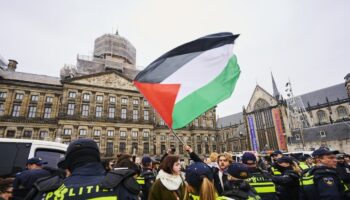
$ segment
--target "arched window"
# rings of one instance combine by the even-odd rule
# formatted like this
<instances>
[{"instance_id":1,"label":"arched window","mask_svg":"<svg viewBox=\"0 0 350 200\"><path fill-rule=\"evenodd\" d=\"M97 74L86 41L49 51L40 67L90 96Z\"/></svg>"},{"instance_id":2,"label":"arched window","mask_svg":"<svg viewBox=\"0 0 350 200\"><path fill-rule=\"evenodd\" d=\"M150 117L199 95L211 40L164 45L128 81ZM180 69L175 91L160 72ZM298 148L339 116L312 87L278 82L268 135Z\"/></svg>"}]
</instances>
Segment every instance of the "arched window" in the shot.
<instances>
[{"instance_id":1,"label":"arched window","mask_svg":"<svg viewBox=\"0 0 350 200\"><path fill-rule=\"evenodd\" d=\"M268 107L270 106L266 100L260 98L260 99L257 100L254 105L254 109L257 110Z\"/></svg>"},{"instance_id":2,"label":"arched window","mask_svg":"<svg viewBox=\"0 0 350 200\"><path fill-rule=\"evenodd\" d=\"M320 123L327 121L326 120L326 115L325 111L321 110L319 110L318 112L317 110L317 115Z\"/></svg>"},{"instance_id":3,"label":"arched window","mask_svg":"<svg viewBox=\"0 0 350 200\"><path fill-rule=\"evenodd\" d=\"M337 110L338 116L339 118L343 118L348 116L347 109L343 106L339 106L338 108L337 106Z\"/></svg>"}]
</instances>

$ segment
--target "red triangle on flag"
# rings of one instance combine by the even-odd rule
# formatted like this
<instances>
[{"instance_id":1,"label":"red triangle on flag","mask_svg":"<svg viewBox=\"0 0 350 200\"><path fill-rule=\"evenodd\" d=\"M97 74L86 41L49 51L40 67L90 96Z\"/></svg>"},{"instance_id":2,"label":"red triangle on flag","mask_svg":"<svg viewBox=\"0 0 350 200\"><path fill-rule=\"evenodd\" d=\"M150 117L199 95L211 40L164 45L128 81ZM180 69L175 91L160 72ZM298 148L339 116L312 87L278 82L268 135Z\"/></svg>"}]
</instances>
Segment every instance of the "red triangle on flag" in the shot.
<instances>
[{"instance_id":1,"label":"red triangle on flag","mask_svg":"<svg viewBox=\"0 0 350 200\"><path fill-rule=\"evenodd\" d=\"M150 103L156 111L160 114L167 125L171 128L172 126L172 114L176 98L177 95L180 87L180 84L171 84L149 83L143 83L135 81L134 80L134 84Z\"/></svg>"}]
</instances>

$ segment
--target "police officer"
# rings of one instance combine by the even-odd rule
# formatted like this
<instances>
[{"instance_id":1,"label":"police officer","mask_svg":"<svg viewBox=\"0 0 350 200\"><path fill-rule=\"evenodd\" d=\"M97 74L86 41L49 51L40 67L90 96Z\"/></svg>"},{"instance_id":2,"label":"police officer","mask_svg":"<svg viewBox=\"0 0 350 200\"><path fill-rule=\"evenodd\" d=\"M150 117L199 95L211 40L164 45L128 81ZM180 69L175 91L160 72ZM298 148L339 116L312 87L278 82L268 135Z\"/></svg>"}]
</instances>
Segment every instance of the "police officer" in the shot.
<instances>
[{"instance_id":1,"label":"police officer","mask_svg":"<svg viewBox=\"0 0 350 200\"><path fill-rule=\"evenodd\" d=\"M226 197L231 198L235 200L259 200L261 199L253 187L252 188L246 180L248 177L249 179L249 170L247 166L245 164L241 163L233 163L228 167L227 171L228 175L227 175L229 187L224 191L223 192L221 196L223 197L222 200Z\"/></svg>"},{"instance_id":2,"label":"police officer","mask_svg":"<svg viewBox=\"0 0 350 200\"><path fill-rule=\"evenodd\" d=\"M48 163L44 162L41 158L37 157L34 157L27 160L26 165L27 170L24 171L17 174L14 181L13 186L13 199L16 200L24 199L29 192L33 186L33 183L39 179L45 177L50 176L50 172L46 170L43 169L43 165Z\"/></svg>"},{"instance_id":3,"label":"police officer","mask_svg":"<svg viewBox=\"0 0 350 200\"><path fill-rule=\"evenodd\" d=\"M301 155L299 158L299 166L302 171L308 171L306 170L310 169L311 166L308 165L306 161L307 160L307 156L305 155Z\"/></svg>"},{"instance_id":4,"label":"police officer","mask_svg":"<svg viewBox=\"0 0 350 200\"><path fill-rule=\"evenodd\" d=\"M338 173L339 176L347 187L350 187L350 165L346 164L344 158L344 154L338 154L337 157L337 165L336 169Z\"/></svg>"},{"instance_id":5,"label":"police officer","mask_svg":"<svg viewBox=\"0 0 350 200\"><path fill-rule=\"evenodd\" d=\"M138 194L140 189L134 177L135 171L126 169L122 170L112 171L106 174L104 167L100 164L100 153L97 144L93 140L87 139L79 139L69 144L65 157L65 165L71 173L72 175L63 180L56 177L52 177L47 179L42 179L35 184L36 188L40 192L35 199L42 199L51 200L56 199L73 200L83 200L88 199L92 200L97 199L102 200L106 199L111 200L123 199L134 200L138 199Z\"/></svg>"},{"instance_id":6,"label":"police officer","mask_svg":"<svg viewBox=\"0 0 350 200\"><path fill-rule=\"evenodd\" d=\"M281 173L278 169L278 164L277 166L276 160L282 157L283 155L283 153L279 150L275 150L271 155L271 157L273 161L270 171L271 171L271 174L276 176L277 175L281 175Z\"/></svg>"},{"instance_id":7,"label":"police officer","mask_svg":"<svg viewBox=\"0 0 350 200\"><path fill-rule=\"evenodd\" d=\"M270 177L266 177L263 172L263 170L257 167L257 159L256 157L253 153L247 152L242 155L242 163L247 165L247 166L249 170L250 176L247 180L249 183L256 191L261 198L263 200L272 200L277 199L275 186Z\"/></svg>"},{"instance_id":8,"label":"police officer","mask_svg":"<svg viewBox=\"0 0 350 200\"><path fill-rule=\"evenodd\" d=\"M313 152L312 156L316 159L316 166L312 167L302 178L301 183L302 190L301 188L300 199L303 200L324 200L328 199L337 200L341 200L350 199L349 192L348 188L343 184L340 178L337 173L336 168L337 161L336 160L336 155L337 151L332 151L327 148L321 147Z\"/></svg>"},{"instance_id":9,"label":"police officer","mask_svg":"<svg viewBox=\"0 0 350 200\"><path fill-rule=\"evenodd\" d=\"M148 156L144 156L141 161L142 167L141 173L139 177L137 178L137 182L140 184L142 193L141 195L141 199L143 200L147 200L148 198L149 191L151 188L156 178L156 173L152 168L152 159Z\"/></svg>"}]
</instances>

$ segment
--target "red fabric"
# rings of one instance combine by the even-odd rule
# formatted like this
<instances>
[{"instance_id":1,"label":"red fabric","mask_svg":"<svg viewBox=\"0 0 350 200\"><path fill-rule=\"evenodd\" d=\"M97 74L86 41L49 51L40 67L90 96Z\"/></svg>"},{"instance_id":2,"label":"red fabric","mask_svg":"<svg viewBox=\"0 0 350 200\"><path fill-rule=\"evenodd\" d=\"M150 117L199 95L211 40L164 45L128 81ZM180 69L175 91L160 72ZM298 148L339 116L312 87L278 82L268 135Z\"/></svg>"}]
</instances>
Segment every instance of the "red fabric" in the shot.
<instances>
[{"instance_id":1,"label":"red fabric","mask_svg":"<svg viewBox=\"0 0 350 200\"><path fill-rule=\"evenodd\" d=\"M170 84L148 83L143 83L135 81L134 80L134 84L149 102L153 107L161 116L166 124L170 127L172 127L172 114L176 98L177 95L180 87L180 84Z\"/></svg>"}]
</instances>

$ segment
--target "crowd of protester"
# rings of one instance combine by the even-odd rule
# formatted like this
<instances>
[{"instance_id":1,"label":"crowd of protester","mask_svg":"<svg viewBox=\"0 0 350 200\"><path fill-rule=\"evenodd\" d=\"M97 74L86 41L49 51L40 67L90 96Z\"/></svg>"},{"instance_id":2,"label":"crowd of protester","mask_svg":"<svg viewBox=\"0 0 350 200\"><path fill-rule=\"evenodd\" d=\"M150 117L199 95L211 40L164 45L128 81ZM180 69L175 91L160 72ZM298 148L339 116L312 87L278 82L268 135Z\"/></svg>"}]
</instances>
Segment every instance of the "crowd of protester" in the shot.
<instances>
[{"instance_id":1,"label":"crowd of protester","mask_svg":"<svg viewBox=\"0 0 350 200\"><path fill-rule=\"evenodd\" d=\"M165 155L158 161L148 156L144 156L138 160L135 156L127 154L118 154L115 159L101 160L99 148L93 140L87 139L78 139L70 144L64 157L58 164L58 169L45 167L45 161L35 157L27 160L25 171L19 173L13 178L0 178L0 200L7 200L12 199L17 200L42 199L49 200L53 199L66 200L94 199L103 200L214 200L324 200L341 200L350 199L350 155L331 150L323 147L316 150L310 155L285 155L277 149L267 157L250 152L245 152L238 160L233 154L212 152L207 158L202 158L196 154L190 146L185 146L185 151L189 154L190 162L185 166L173 149L169 149Z\"/></svg>"}]
</instances>

